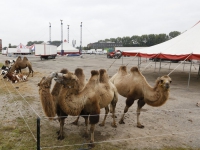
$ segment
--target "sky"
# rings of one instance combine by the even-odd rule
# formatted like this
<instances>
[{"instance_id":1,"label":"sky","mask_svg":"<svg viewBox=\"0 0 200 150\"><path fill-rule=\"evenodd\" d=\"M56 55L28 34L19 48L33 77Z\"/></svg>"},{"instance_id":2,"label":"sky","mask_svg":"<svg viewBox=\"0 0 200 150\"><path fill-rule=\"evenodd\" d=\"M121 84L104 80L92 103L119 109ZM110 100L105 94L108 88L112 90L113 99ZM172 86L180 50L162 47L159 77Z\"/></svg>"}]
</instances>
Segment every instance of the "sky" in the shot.
<instances>
[{"instance_id":1,"label":"sky","mask_svg":"<svg viewBox=\"0 0 200 150\"><path fill-rule=\"evenodd\" d=\"M76 46L80 46L80 40L82 35L82 46L87 46L87 44L96 42L99 40L136 35L140 36L146 34L158 34L163 33L168 34L172 31L184 32L190 28L200 20L200 0L0 0L0 39L2 39L2 47L7 47L9 44L14 45L18 45L21 43L26 45L28 41L49 41L50 37L49 32L49 23L51 23L51 41L61 41L61 20L63 20L63 40L68 38L68 24L69 26L69 42L71 45L72 40L76 40ZM82 34L80 25L82 21Z\"/></svg>"}]
</instances>

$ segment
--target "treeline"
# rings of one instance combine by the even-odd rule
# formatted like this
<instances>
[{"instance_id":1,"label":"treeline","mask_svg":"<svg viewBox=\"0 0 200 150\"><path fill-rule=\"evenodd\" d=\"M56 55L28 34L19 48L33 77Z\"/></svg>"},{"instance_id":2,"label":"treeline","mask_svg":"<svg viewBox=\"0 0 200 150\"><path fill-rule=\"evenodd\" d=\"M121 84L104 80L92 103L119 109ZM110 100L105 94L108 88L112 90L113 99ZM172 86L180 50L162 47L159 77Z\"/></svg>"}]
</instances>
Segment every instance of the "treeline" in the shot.
<instances>
[{"instance_id":1,"label":"treeline","mask_svg":"<svg viewBox=\"0 0 200 150\"><path fill-rule=\"evenodd\" d=\"M107 39L103 40L99 40L98 42L109 42L107 41L118 43L122 43L124 47L143 47L156 45L171 39L181 34L181 33L177 31L172 31L174 32L170 32L169 35L165 34L154 34L144 35L140 36L134 35L131 37L128 36L124 37L121 38L121 37Z\"/></svg>"},{"instance_id":2,"label":"treeline","mask_svg":"<svg viewBox=\"0 0 200 150\"><path fill-rule=\"evenodd\" d=\"M140 36L134 35L131 37L127 36L123 37L112 38L103 40L99 40L98 42L108 42L122 43L124 47L146 47L156 45L171 39L181 34L181 32L177 31L173 31L168 34L169 35L165 34L154 34L144 35ZM34 44L40 44L44 42L45 41L29 41L27 44L27 46L30 46ZM61 41L49 41L47 42L53 45L58 46L61 44ZM14 48L18 46L9 44L9 48ZM84 47L81 49L86 50L90 49L88 48L90 47ZM8 48L6 47L2 48L4 49ZM78 47L77 47L78 49L80 48Z\"/></svg>"}]
</instances>

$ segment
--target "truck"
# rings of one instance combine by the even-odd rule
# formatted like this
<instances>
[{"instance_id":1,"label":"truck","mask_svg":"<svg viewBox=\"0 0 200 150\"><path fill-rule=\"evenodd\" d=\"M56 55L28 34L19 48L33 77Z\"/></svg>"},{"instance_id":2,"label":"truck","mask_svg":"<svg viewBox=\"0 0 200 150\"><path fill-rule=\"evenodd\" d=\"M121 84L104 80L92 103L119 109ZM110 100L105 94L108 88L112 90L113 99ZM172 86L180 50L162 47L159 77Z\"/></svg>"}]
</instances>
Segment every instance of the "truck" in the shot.
<instances>
[{"instance_id":1,"label":"truck","mask_svg":"<svg viewBox=\"0 0 200 150\"><path fill-rule=\"evenodd\" d=\"M43 59L51 59L49 58L55 59L57 55L57 46L53 45L45 44L47 43L44 43L40 44L34 44L35 52L35 56L40 56L41 61Z\"/></svg>"},{"instance_id":2,"label":"truck","mask_svg":"<svg viewBox=\"0 0 200 150\"><path fill-rule=\"evenodd\" d=\"M27 48L7 48L7 54L8 56L13 55L27 55L31 54L31 50Z\"/></svg>"}]
</instances>

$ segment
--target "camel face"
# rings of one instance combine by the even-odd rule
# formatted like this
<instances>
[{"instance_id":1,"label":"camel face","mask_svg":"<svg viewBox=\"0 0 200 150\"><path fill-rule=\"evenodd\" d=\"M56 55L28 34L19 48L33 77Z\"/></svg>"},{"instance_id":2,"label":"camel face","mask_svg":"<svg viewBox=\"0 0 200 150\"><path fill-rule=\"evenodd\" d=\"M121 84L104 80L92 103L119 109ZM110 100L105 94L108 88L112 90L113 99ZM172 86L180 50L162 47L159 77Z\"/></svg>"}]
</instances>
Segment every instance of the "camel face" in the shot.
<instances>
[{"instance_id":1,"label":"camel face","mask_svg":"<svg viewBox=\"0 0 200 150\"><path fill-rule=\"evenodd\" d=\"M42 88L50 88L51 84L51 80L52 78L43 77L39 83L38 84L39 87Z\"/></svg>"},{"instance_id":2,"label":"camel face","mask_svg":"<svg viewBox=\"0 0 200 150\"><path fill-rule=\"evenodd\" d=\"M75 74L69 72L69 73L66 74L60 73L57 74L55 79L54 80L59 83L70 88L79 88L77 87L78 85L78 80L79 80Z\"/></svg>"},{"instance_id":3,"label":"camel face","mask_svg":"<svg viewBox=\"0 0 200 150\"><path fill-rule=\"evenodd\" d=\"M170 85L172 81L170 77L166 75L161 77L160 77L159 81L159 85L165 89L168 90L170 87Z\"/></svg>"}]
</instances>

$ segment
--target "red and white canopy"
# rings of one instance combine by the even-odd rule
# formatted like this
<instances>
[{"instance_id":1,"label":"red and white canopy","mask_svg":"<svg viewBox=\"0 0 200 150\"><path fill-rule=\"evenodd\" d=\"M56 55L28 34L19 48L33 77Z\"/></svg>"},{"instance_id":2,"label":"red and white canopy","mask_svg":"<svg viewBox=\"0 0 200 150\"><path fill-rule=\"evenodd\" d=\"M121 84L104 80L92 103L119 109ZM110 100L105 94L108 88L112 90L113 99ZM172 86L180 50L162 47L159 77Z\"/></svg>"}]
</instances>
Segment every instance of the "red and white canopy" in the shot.
<instances>
[{"instance_id":1,"label":"red and white canopy","mask_svg":"<svg viewBox=\"0 0 200 150\"><path fill-rule=\"evenodd\" d=\"M140 57L155 58L169 59L176 60L185 60L186 58L189 59L200 60L200 21L197 23L191 28L185 32L178 36L170 40L163 43L152 46L147 48L131 51L123 51L123 55L127 55L134 56L136 55Z\"/></svg>"}]
</instances>

